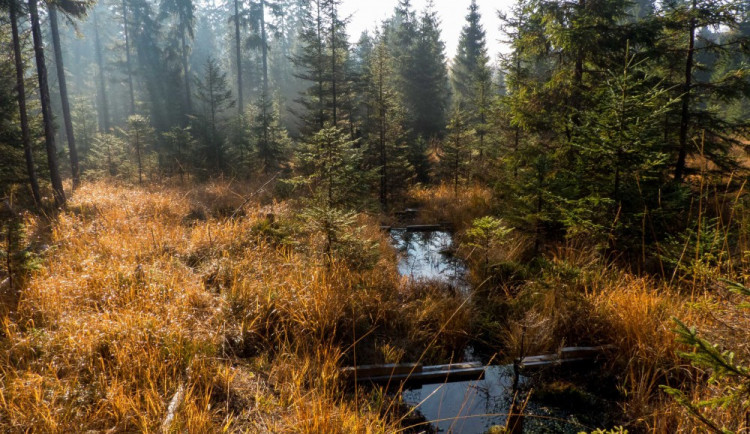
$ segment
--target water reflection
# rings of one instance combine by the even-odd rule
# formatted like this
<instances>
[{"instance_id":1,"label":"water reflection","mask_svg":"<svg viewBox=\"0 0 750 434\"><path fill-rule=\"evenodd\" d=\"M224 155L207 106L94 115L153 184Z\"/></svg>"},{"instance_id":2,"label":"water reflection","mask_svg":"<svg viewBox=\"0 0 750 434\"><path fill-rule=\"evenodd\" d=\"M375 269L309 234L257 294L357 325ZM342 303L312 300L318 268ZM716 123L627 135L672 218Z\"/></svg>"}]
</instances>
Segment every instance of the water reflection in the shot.
<instances>
[{"instance_id":1,"label":"water reflection","mask_svg":"<svg viewBox=\"0 0 750 434\"><path fill-rule=\"evenodd\" d=\"M513 380L512 366L490 366L486 368L484 378L480 380L437 384L429 384L402 392L403 399L406 404L417 407L418 411L430 422L437 432L476 434L484 433L494 426L504 426L513 398L512 384ZM527 416L524 423L524 432L531 433L547 432L560 433L577 433L583 428L576 416L557 408L545 406L534 402L533 396L524 412ZM530 380L521 377L521 388Z\"/></svg>"},{"instance_id":2,"label":"water reflection","mask_svg":"<svg viewBox=\"0 0 750 434\"><path fill-rule=\"evenodd\" d=\"M416 280L432 280L446 283L455 288L465 289L468 285L465 279L466 273L466 268L462 261L452 255L454 249L452 233L445 231L411 232L404 229L392 229L391 234L394 245L401 254L398 266L399 273Z\"/></svg>"}]
</instances>

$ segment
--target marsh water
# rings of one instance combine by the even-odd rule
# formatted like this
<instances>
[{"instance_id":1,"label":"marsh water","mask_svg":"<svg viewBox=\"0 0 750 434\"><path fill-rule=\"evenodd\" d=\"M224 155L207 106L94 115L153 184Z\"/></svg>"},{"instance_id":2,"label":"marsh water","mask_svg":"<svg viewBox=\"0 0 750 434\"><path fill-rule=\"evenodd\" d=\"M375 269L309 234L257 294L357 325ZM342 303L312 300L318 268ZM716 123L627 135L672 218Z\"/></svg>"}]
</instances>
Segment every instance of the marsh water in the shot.
<instances>
[{"instance_id":1,"label":"marsh water","mask_svg":"<svg viewBox=\"0 0 750 434\"><path fill-rule=\"evenodd\" d=\"M504 426L514 397L513 385L513 367L509 365L487 366L483 378L472 381L445 382L415 386L403 392L402 397L405 403L415 408L437 432L476 434L485 433L495 426ZM456 249L452 234L446 231L411 232L404 229L392 229L391 234L393 244L400 254L398 268L401 275L417 280L427 280L445 284L468 295L471 287L467 279L467 266L451 253ZM546 402L533 393L524 412L524 433L576 433L598 427L600 421L596 414L600 413L601 405L596 398L589 396L591 401L578 402L571 406L569 402ZM522 391L532 386L530 379L520 376L519 386Z\"/></svg>"},{"instance_id":2,"label":"marsh water","mask_svg":"<svg viewBox=\"0 0 750 434\"><path fill-rule=\"evenodd\" d=\"M514 398L513 387L513 367L508 365L486 367L484 378L474 381L448 382L436 384L427 384L403 392L402 397L406 404L417 409L437 432L477 434L485 433L495 426L504 427ZM589 416L583 417L570 408L564 408L558 405L537 401L533 392L524 411L524 433L575 433L592 430L591 424L596 425ZM531 385L529 379L521 377L519 384L522 391L527 389ZM519 393L519 399L525 399L525 393Z\"/></svg>"},{"instance_id":3,"label":"marsh water","mask_svg":"<svg viewBox=\"0 0 750 434\"><path fill-rule=\"evenodd\" d=\"M428 280L446 284L456 289L468 289L469 285L466 279L467 270L465 263L451 254L455 249L453 238L453 234L447 231L435 231L413 232L406 229L391 229L391 235L394 245L400 254L398 266L399 273L403 276L407 276L415 280Z\"/></svg>"}]
</instances>

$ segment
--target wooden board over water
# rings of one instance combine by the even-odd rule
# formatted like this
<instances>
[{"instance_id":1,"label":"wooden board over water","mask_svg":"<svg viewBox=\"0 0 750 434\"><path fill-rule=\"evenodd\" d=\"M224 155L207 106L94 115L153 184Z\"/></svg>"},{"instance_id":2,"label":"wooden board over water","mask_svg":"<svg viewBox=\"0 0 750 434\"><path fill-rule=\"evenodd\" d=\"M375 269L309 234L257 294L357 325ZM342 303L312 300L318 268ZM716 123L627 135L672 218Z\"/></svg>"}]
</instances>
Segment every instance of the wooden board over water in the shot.
<instances>
[{"instance_id":1,"label":"wooden board over water","mask_svg":"<svg viewBox=\"0 0 750 434\"><path fill-rule=\"evenodd\" d=\"M530 370L558 366L564 364L587 362L594 361L601 356L607 351L613 349L613 346L596 346L592 347L570 347L562 348L559 353L534 356L524 357L520 363L520 369Z\"/></svg>"},{"instance_id":2,"label":"wooden board over water","mask_svg":"<svg viewBox=\"0 0 750 434\"><path fill-rule=\"evenodd\" d=\"M484 366L476 361L469 363L458 363L441 365L425 366L418 364L400 364L366 365L342 368L341 372L349 381L358 383L395 384L404 382L415 383L437 383L470 379L481 379L484 373Z\"/></svg>"}]
</instances>

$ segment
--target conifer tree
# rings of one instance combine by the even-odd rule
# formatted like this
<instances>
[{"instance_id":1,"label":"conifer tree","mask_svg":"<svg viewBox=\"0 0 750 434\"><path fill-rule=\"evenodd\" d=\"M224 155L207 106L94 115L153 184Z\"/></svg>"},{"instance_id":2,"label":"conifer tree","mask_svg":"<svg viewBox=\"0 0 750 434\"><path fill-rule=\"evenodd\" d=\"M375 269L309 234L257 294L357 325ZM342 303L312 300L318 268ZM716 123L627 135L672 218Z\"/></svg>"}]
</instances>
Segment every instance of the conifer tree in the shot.
<instances>
[{"instance_id":1,"label":"conifer tree","mask_svg":"<svg viewBox=\"0 0 750 434\"><path fill-rule=\"evenodd\" d=\"M255 143L254 151L252 155L252 160L257 164L264 174L277 170L284 162L287 158L288 153L292 146L290 140L286 131L281 124L278 107L274 105L272 101L262 95L259 101L259 106L251 130L254 137Z\"/></svg>"},{"instance_id":2,"label":"conifer tree","mask_svg":"<svg viewBox=\"0 0 750 434\"><path fill-rule=\"evenodd\" d=\"M67 143L69 152L73 185L74 190L80 185L80 173L79 160L74 131L69 98L61 45L57 11L59 7L68 17L82 17L86 12L87 6L86 2L75 0L64 0L48 7L51 32L60 96Z\"/></svg>"},{"instance_id":3,"label":"conifer tree","mask_svg":"<svg viewBox=\"0 0 750 434\"><path fill-rule=\"evenodd\" d=\"M18 11L21 6L16 0L8 0L7 5L10 14L10 18L16 82L16 96L19 112L19 120L21 131L21 138L23 145L27 173L32 193L34 200L37 204L41 203L41 196L34 162L29 121L26 106L26 97L24 75L25 70L18 26Z\"/></svg>"},{"instance_id":4,"label":"conifer tree","mask_svg":"<svg viewBox=\"0 0 750 434\"><path fill-rule=\"evenodd\" d=\"M430 1L421 15L409 73L411 78L405 96L412 120L412 128L415 134L426 139L441 136L445 126L449 89L445 52L445 46L441 39L440 24L436 13Z\"/></svg>"},{"instance_id":5,"label":"conifer tree","mask_svg":"<svg viewBox=\"0 0 750 434\"><path fill-rule=\"evenodd\" d=\"M143 175L146 168L150 165L151 155L151 148L153 145L154 131L148 118L138 115L133 115L128 118L127 126L123 133L124 137L134 156L137 170L139 184L143 184Z\"/></svg>"},{"instance_id":6,"label":"conifer tree","mask_svg":"<svg viewBox=\"0 0 750 434\"><path fill-rule=\"evenodd\" d=\"M234 24L234 54L235 56L237 84L238 117L241 118L244 114L243 78L242 61L241 36L240 29L241 9L242 11L240 0L233 0L234 13L232 17L232 20Z\"/></svg>"},{"instance_id":7,"label":"conifer tree","mask_svg":"<svg viewBox=\"0 0 750 434\"><path fill-rule=\"evenodd\" d=\"M191 172L190 157L195 151L197 141L193 138L190 127L174 127L169 131L162 134L166 145L163 152L166 162L166 166L172 174L176 173L180 176L180 181L184 182L185 175L189 176Z\"/></svg>"},{"instance_id":8,"label":"conifer tree","mask_svg":"<svg viewBox=\"0 0 750 434\"><path fill-rule=\"evenodd\" d=\"M355 141L350 140L342 129L327 124L324 128L313 135L301 145L298 155L299 175L294 179L294 183L305 188L309 193L308 206L305 212L305 216L315 229L324 235L325 239L324 253L329 259L336 248L343 229L353 221L352 209L363 202L369 180L369 173L363 168L363 148Z\"/></svg>"},{"instance_id":9,"label":"conifer tree","mask_svg":"<svg viewBox=\"0 0 750 434\"><path fill-rule=\"evenodd\" d=\"M739 360L734 349L723 349L717 344L712 343L694 327L690 327L678 319L674 319L677 325L675 329L679 342L692 348L690 352L680 352L680 356L690 362L695 368L710 374L707 381L719 393L717 397L697 402L681 390L665 385L660 387L680 405L685 408L690 416L696 419L707 432L718 433L740 432L747 428L747 420L750 404L747 399L748 390L750 390L750 365L747 360ZM730 291L735 293L740 297L739 308L745 310L750 309L750 288L742 284L724 280ZM725 414L733 415L728 426L712 418L708 410L720 409Z\"/></svg>"},{"instance_id":10,"label":"conifer tree","mask_svg":"<svg viewBox=\"0 0 750 434\"><path fill-rule=\"evenodd\" d=\"M459 184L467 178L467 167L471 159L471 154L475 131L471 129L465 113L459 109L455 109L452 117L447 128L447 133L442 145L442 152L440 158L440 171L444 180L448 181L453 187L455 196L458 196Z\"/></svg>"},{"instance_id":11,"label":"conifer tree","mask_svg":"<svg viewBox=\"0 0 750 434\"><path fill-rule=\"evenodd\" d=\"M400 0L395 8L393 17L385 23L383 38L389 43L389 51L393 59L394 69L392 80L395 89L402 97L401 104L405 107L409 107L407 100L408 91L413 82L412 71L419 25L416 14L410 0Z\"/></svg>"},{"instance_id":12,"label":"conifer tree","mask_svg":"<svg viewBox=\"0 0 750 434\"><path fill-rule=\"evenodd\" d=\"M688 171L687 158L698 150L692 143L705 131L704 156L723 169L730 169L734 163L727 157L730 147L738 145L737 134L745 125L744 121L736 122L721 118L715 107L716 103L726 104L750 96L750 69L742 65L729 66L722 69L720 75L701 74L701 58L716 56L726 61L742 52L742 47L750 43L750 36L734 31L740 27L742 19L743 2L738 0L719 2L712 0L666 1L662 12L665 25L664 33L659 40L664 62L671 74L667 76L682 101L671 117L676 121L668 125L666 136L675 148L676 160L673 180L680 183ZM725 40L719 41L699 31L711 27L728 29ZM674 130L669 125L676 124Z\"/></svg>"},{"instance_id":13,"label":"conifer tree","mask_svg":"<svg viewBox=\"0 0 750 434\"><path fill-rule=\"evenodd\" d=\"M234 107L235 103L228 82L226 72L221 71L217 61L213 58L208 58L205 64L202 79L196 79L197 97L201 104L200 124L202 128L203 139L207 157L212 160L214 169L218 171L223 170L225 161L224 154L223 134L220 129L222 121L222 114L228 109Z\"/></svg>"},{"instance_id":14,"label":"conifer tree","mask_svg":"<svg viewBox=\"0 0 750 434\"><path fill-rule=\"evenodd\" d=\"M301 48L299 53L292 58L298 70L297 77L311 83L307 90L301 95L299 101L306 111L304 118L306 132L310 134L322 128L328 122L337 127L347 117L344 108L348 108L349 116L353 107L349 98L352 86L349 57L349 47L346 34L346 21L339 16L340 0L313 0L308 5L304 12L300 37Z\"/></svg>"},{"instance_id":15,"label":"conifer tree","mask_svg":"<svg viewBox=\"0 0 750 434\"><path fill-rule=\"evenodd\" d=\"M459 40L458 50L454 60L451 72L451 81L453 92L453 102L454 106L466 111L471 125L476 131L478 140L477 145L480 163L483 164L485 149L485 138L487 131L488 114L492 100L492 76L489 66L489 59L486 46L485 33L480 22L481 17L475 0L469 6L469 13L466 17L467 22L462 31ZM482 172L481 168L476 172Z\"/></svg>"},{"instance_id":16,"label":"conifer tree","mask_svg":"<svg viewBox=\"0 0 750 434\"><path fill-rule=\"evenodd\" d=\"M86 157L87 176L91 176L95 178L129 178L130 168L127 146L123 140L117 135L110 133L97 133L92 140L92 145L90 151Z\"/></svg>"},{"instance_id":17,"label":"conifer tree","mask_svg":"<svg viewBox=\"0 0 750 434\"><path fill-rule=\"evenodd\" d=\"M163 19L170 16L176 21L174 31L180 42L180 54L184 87L186 113L190 114L192 111L191 74L189 68L189 61L190 49L189 42L194 38L195 16L195 7L192 0L161 0L160 7L160 18Z\"/></svg>"},{"instance_id":18,"label":"conifer tree","mask_svg":"<svg viewBox=\"0 0 750 434\"><path fill-rule=\"evenodd\" d=\"M479 97L478 92L491 79L487 73L489 60L486 47L485 32L480 22L481 17L476 0L472 0L466 20L466 24L463 28L459 38L458 48L451 70L451 81L453 92L453 101L456 106L468 111L473 116L477 115L479 111L476 104Z\"/></svg>"},{"instance_id":19,"label":"conifer tree","mask_svg":"<svg viewBox=\"0 0 750 434\"><path fill-rule=\"evenodd\" d=\"M301 94L298 101L306 112L304 116L305 130L309 133L322 129L329 118L327 111L327 75L329 62L326 58L326 46L324 0L312 0L302 12L302 28L299 35L300 51L293 58L293 62L297 69L296 77L310 83L309 87Z\"/></svg>"},{"instance_id":20,"label":"conifer tree","mask_svg":"<svg viewBox=\"0 0 750 434\"><path fill-rule=\"evenodd\" d=\"M379 180L379 196L382 209L387 210L391 199L406 187L414 171L408 161L407 135L403 127L405 119L404 111L400 104L400 99L390 80L393 70L393 61L389 51L389 44L382 36L373 50L367 71L368 84L367 91L368 101L367 105L371 113L368 124L366 125L368 148L372 166L377 168Z\"/></svg>"},{"instance_id":21,"label":"conifer tree","mask_svg":"<svg viewBox=\"0 0 750 434\"><path fill-rule=\"evenodd\" d=\"M54 132L53 119L51 107L46 62L44 52L42 34L37 0L28 0L28 4L31 21L31 25L33 41L37 70L37 75L45 136L48 166L50 175L55 203L56 207L65 207L66 199L59 170L56 141Z\"/></svg>"},{"instance_id":22,"label":"conifer tree","mask_svg":"<svg viewBox=\"0 0 750 434\"><path fill-rule=\"evenodd\" d=\"M99 117L99 128L100 132L108 132L110 129L110 114L105 73L103 49L100 34L100 25L96 8L93 8L93 15L94 45L97 67L97 110Z\"/></svg>"}]
</instances>

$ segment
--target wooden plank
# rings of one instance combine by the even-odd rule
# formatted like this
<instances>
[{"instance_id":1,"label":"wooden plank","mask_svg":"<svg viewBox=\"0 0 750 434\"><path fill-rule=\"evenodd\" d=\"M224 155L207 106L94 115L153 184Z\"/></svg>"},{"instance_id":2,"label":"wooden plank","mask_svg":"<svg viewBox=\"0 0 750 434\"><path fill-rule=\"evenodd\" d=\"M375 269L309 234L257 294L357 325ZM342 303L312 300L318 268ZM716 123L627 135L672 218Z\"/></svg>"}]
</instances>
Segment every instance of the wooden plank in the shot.
<instances>
[{"instance_id":1,"label":"wooden plank","mask_svg":"<svg viewBox=\"0 0 750 434\"><path fill-rule=\"evenodd\" d=\"M604 352L615 348L609 344L608 346L584 347L568 347L561 349L559 353L524 357L520 363L520 369L535 369L550 366L558 366L564 363L577 363L594 360Z\"/></svg>"},{"instance_id":2,"label":"wooden plank","mask_svg":"<svg viewBox=\"0 0 750 434\"><path fill-rule=\"evenodd\" d=\"M479 368L483 367L483 364L479 362L468 362L464 363L458 363L439 365L423 366L423 372L443 371L447 370L468 369L475 368Z\"/></svg>"},{"instance_id":3,"label":"wooden plank","mask_svg":"<svg viewBox=\"0 0 750 434\"><path fill-rule=\"evenodd\" d=\"M408 374L414 372L421 372L423 368L421 364L408 363L403 364L391 364L369 365L361 365L353 367L346 367L341 369L341 373L345 376L353 380L356 374L357 379L362 378L375 377L380 376L399 375Z\"/></svg>"},{"instance_id":4,"label":"wooden plank","mask_svg":"<svg viewBox=\"0 0 750 434\"><path fill-rule=\"evenodd\" d=\"M463 378L481 378L484 373L484 366L478 362L470 362L466 363L457 363L441 365L423 366L419 364L396 364L374 365L362 365L354 367L346 367L341 369L342 375L350 381L355 381L359 383L383 383L420 382L424 383L448 381Z\"/></svg>"},{"instance_id":5,"label":"wooden plank","mask_svg":"<svg viewBox=\"0 0 750 434\"><path fill-rule=\"evenodd\" d=\"M421 232L440 231L445 229L443 225L437 224L425 224L423 225L412 225L406 226L407 232Z\"/></svg>"},{"instance_id":6,"label":"wooden plank","mask_svg":"<svg viewBox=\"0 0 750 434\"><path fill-rule=\"evenodd\" d=\"M389 376L376 376L356 379L358 383L368 383L385 384L390 383L395 384L403 382L426 383L438 383L448 381L471 380L478 380L483 378L485 370L484 367L472 368L444 370L425 371L408 374L401 374Z\"/></svg>"}]
</instances>

